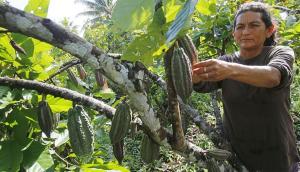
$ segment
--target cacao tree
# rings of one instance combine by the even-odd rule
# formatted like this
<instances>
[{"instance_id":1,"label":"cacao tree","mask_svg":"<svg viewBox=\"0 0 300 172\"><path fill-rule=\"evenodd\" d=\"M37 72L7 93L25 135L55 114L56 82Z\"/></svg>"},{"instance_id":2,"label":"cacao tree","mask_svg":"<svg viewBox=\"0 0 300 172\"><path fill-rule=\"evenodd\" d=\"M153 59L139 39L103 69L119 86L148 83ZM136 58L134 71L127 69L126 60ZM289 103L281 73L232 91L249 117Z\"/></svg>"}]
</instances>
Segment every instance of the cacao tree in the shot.
<instances>
[{"instance_id":1,"label":"cacao tree","mask_svg":"<svg viewBox=\"0 0 300 172\"><path fill-rule=\"evenodd\" d=\"M113 170L128 171L125 167L120 166L124 157L125 140L129 131L133 133L137 130L143 133L141 148L141 158L147 163L159 159L159 149L163 147L176 152L201 168L206 168L212 171L239 169L241 164L236 160L222 134L219 106L218 93L213 93L211 106L216 122L210 122L205 119L202 110L207 107L197 107L196 101L205 95L191 95L190 64L200 59L213 58L236 50L230 30L234 12L241 1L235 1L173 0L141 1L117 0L108 23L97 23L90 25L85 34L87 41L61 26L46 18L49 0L38 1L31 0L23 11L0 1L0 148L0 171L22 171L93 170ZM299 13L297 1L285 2L277 2L271 0L267 2L273 6L280 26L281 43L290 46L299 54ZM214 145L209 149L194 144L187 138L186 131L188 124L187 120L194 124L206 135ZM105 157L101 149L101 138L109 133L115 157L119 163L112 161L113 157ZM293 87L294 91L293 96L293 110L295 117L299 116L299 78L297 74ZM104 87L100 82L102 74L108 81L108 86ZM156 100L157 89L165 95L161 100ZM186 66L178 66L176 59L180 60ZM296 130L300 131L299 121L296 120ZM298 71L298 59L294 70ZM102 73L95 76L95 71ZM96 40L104 38L101 43ZM182 72L187 75L178 76ZM99 36L100 31L105 31ZM156 86L156 91L151 90ZM126 107L121 106L126 102Z\"/></svg>"}]
</instances>

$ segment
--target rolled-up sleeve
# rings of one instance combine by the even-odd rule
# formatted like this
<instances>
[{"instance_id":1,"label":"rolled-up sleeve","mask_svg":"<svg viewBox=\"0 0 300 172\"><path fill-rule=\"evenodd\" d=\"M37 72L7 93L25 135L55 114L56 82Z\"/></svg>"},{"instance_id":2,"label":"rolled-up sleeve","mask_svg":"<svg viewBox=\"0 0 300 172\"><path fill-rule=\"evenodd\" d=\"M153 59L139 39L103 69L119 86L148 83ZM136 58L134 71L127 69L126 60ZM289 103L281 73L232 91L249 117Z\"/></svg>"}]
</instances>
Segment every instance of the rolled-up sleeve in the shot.
<instances>
[{"instance_id":1,"label":"rolled-up sleeve","mask_svg":"<svg viewBox=\"0 0 300 172\"><path fill-rule=\"evenodd\" d=\"M294 51L289 47L285 46L277 46L275 51L272 52L275 53L270 56L271 58L268 64L268 66L271 66L279 70L281 74L281 79L280 84L275 88L283 88L291 84L292 83L293 75L293 65L295 57Z\"/></svg>"}]
</instances>

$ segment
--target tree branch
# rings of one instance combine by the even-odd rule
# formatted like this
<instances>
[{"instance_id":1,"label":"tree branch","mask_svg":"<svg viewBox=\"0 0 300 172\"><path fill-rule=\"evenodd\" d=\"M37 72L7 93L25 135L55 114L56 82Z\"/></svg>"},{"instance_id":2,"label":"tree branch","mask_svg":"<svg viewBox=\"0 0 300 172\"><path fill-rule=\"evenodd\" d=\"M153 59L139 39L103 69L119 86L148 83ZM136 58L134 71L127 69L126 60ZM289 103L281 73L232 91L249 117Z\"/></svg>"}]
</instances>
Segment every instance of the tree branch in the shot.
<instances>
[{"instance_id":1,"label":"tree branch","mask_svg":"<svg viewBox=\"0 0 300 172\"><path fill-rule=\"evenodd\" d=\"M64 88L59 87L44 83L35 81L26 80L20 79L16 79L5 77L0 77L0 85L3 85L8 86L14 88L22 88L34 90L38 91L40 93L48 94L70 100L77 103L87 106L91 107L91 108L96 110L100 113L102 113L106 115L109 119L112 119L114 112L115 114L115 109L107 105L103 102L94 98L81 94L75 91Z\"/></svg>"},{"instance_id":2,"label":"tree branch","mask_svg":"<svg viewBox=\"0 0 300 172\"><path fill-rule=\"evenodd\" d=\"M76 60L72 60L62 65L59 70L52 75L47 79L43 82L46 82L51 81L55 76L61 73L71 67L81 63L82 62L78 59L74 59Z\"/></svg>"}]
</instances>

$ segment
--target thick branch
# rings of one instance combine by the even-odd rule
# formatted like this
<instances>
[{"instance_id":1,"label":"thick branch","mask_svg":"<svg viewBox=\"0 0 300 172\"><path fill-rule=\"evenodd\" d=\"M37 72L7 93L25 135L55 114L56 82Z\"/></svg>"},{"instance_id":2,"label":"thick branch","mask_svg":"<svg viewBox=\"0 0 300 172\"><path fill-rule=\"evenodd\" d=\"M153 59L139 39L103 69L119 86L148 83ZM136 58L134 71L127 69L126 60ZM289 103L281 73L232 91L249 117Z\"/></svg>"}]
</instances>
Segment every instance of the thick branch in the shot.
<instances>
[{"instance_id":1,"label":"thick branch","mask_svg":"<svg viewBox=\"0 0 300 172\"><path fill-rule=\"evenodd\" d=\"M51 95L59 97L73 101L80 104L88 106L96 110L100 113L101 113L105 114L107 118L112 118L115 111L115 109L113 108L101 101L93 98L68 89L55 86L48 84L35 81L32 81L20 79L14 79L6 77L0 77L0 85L5 85L14 88L22 88L34 90L38 91L40 93L51 94Z\"/></svg>"}]
</instances>

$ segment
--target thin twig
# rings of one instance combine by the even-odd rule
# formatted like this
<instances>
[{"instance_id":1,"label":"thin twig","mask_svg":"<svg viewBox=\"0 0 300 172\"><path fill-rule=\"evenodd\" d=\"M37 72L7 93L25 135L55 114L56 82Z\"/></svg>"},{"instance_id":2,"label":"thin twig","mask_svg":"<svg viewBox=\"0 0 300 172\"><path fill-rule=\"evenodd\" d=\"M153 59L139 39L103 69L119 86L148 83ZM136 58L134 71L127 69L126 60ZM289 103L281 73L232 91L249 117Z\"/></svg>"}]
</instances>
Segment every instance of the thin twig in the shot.
<instances>
[{"instance_id":1,"label":"thin twig","mask_svg":"<svg viewBox=\"0 0 300 172\"><path fill-rule=\"evenodd\" d=\"M53 149L52 149L54 153L54 155L56 155L59 159L65 163L68 168L70 165L78 167L78 164L74 164L70 162L69 162L62 157Z\"/></svg>"},{"instance_id":2,"label":"thin twig","mask_svg":"<svg viewBox=\"0 0 300 172\"><path fill-rule=\"evenodd\" d=\"M67 62L63 64L57 72L53 74L47 79L42 82L45 82L52 81L53 78L57 75L70 68L71 67L76 65L82 63L81 60L77 59L73 60Z\"/></svg>"}]
</instances>

